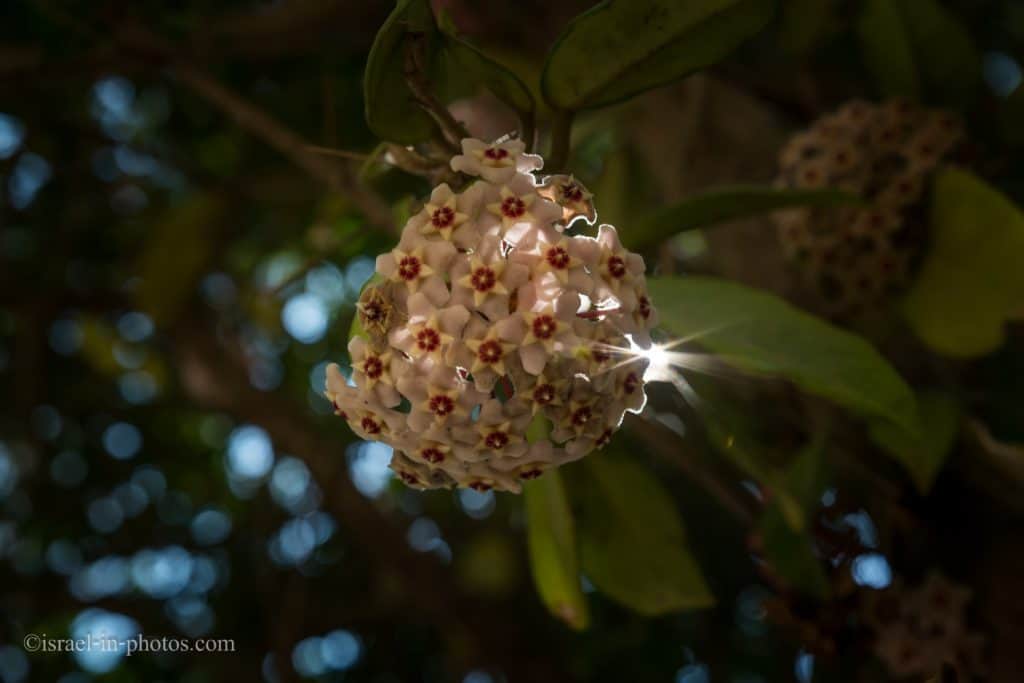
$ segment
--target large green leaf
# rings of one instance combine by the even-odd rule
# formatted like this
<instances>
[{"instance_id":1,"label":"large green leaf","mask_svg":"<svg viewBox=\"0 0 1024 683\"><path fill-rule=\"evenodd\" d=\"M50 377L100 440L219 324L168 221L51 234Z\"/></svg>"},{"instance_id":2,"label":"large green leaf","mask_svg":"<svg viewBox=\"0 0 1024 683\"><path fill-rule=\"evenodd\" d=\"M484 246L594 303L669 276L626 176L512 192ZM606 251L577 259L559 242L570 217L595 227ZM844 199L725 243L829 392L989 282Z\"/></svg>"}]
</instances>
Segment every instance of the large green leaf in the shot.
<instances>
[{"instance_id":1,"label":"large green leaf","mask_svg":"<svg viewBox=\"0 0 1024 683\"><path fill-rule=\"evenodd\" d=\"M827 206L861 203L861 199L855 195L835 189L809 190L792 190L758 186L720 188L685 199L642 219L623 236L633 248L640 249L653 246L678 233L732 220L794 206Z\"/></svg>"},{"instance_id":2,"label":"large green leaf","mask_svg":"<svg viewBox=\"0 0 1024 683\"><path fill-rule=\"evenodd\" d=\"M550 611L574 629L585 629L589 620L587 605L581 587L574 524L561 476L557 470L552 470L540 478L525 485L524 491L528 525L528 543L531 569L535 583L543 601Z\"/></svg>"},{"instance_id":3,"label":"large green leaf","mask_svg":"<svg viewBox=\"0 0 1024 683\"><path fill-rule=\"evenodd\" d=\"M615 600L649 617L677 611L711 606L715 602L697 564L687 548L685 534L673 500L656 479L641 466L625 458L603 454L585 460L585 490L581 491L580 548L584 572L599 590Z\"/></svg>"},{"instance_id":4,"label":"large green leaf","mask_svg":"<svg viewBox=\"0 0 1024 683\"><path fill-rule=\"evenodd\" d=\"M981 83L982 69L980 54L964 23L960 21L936 0L901 0L892 3L900 12L914 52L916 64L930 91L941 94L944 102L962 106L970 97Z\"/></svg>"},{"instance_id":5,"label":"large green leaf","mask_svg":"<svg viewBox=\"0 0 1024 683\"><path fill-rule=\"evenodd\" d=\"M900 3L893 0L865 0L862 11L857 23L857 32L865 65L872 75L881 94L885 96L905 96L917 99L921 89L919 75L911 40L898 7Z\"/></svg>"},{"instance_id":6,"label":"large green leaf","mask_svg":"<svg viewBox=\"0 0 1024 683\"><path fill-rule=\"evenodd\" d=\"M670 82L707 67L722 59L766 24L775 9L773 0L606 0L572 21L559 38L549 54L541 80L542 92L548 103L556 109L573 110L607 105Z\"/></svg>"},{"instance_id":7,"label":"large green leaf","mask_svg":"<svg viewBox=\"0 0 1024 683\"><path fill-rule=\"evenodd\" d=\"M370 128L381 139L406 144L413 144L429 138L435 129L434 121L415 101L406 81L405 69L408 40L415 35L424 41L424 57L429 65L436 65L438 34L428 0L398 0L396 7L378 32L370 51L364 76L365 117Z\"/></svg>"},{"instance_id":8,"label":"large green leaf","mask_svg":"<svg viewBox=\"0 0 1024 683\"><path fill-rule=\"evenodd\" d=\"M534 112L535 106L533 96L529 89L516 74L475 47L458 38L454 27L447 14L442 13L439 24L443 37L443 47L448 69L461 72L463 78L487 88L493 95L523 115Z\"/></svg>"},{"instance_id":9,"label":"large green leaf","mask_svg":"<svg viewBox=\"0 0 1024 683\"><path fill-rule=\"evenodd\" d=\"M137 266L141 281L136 291L136 298L141 309L147 312L160 324L174 320L194 293L196 283L213 257L217 234L220 230L227 208L223 199L211 193L195 195L179 205L168 208L163 215L154 221Z\"/></svg>"},{"instance_id":10,"label":"large green leaf","mask_svg":"<svg viewBox=\"0 0 1024 683\"><path fill-rule=\"evenodd\" d=\"M951 356L974 357L993 351L1003 343L1004 323L1012 314L1019 313L1024 297L1024 214L1006 197L967 171L951 169L941 173L934 183L931 206L931 244L918 275L904 303L905 316L915 331L934 351Z\"/></svg>"},{"instance_id":11,"label":"large green leaf","mask_svg":"<svg viewBox=\"0 0 1024 683\"><path fill-rule=\"evenodd\" d=\"M930 392L919 395L919 412L923 429L921 437L914 439L885 423L878 423L872 426L870 433L873 439L907 468L920 492L927 493L953 447L960 423L960 407L956 400L947 394Z\"/></svg>"},{"instance_id":12,"label":"large green leaf","mask_svg":"<svg viewBox=\"0 0 1024 683\"><path fill-rule=\"evenodd\" d=\"M787 523L781 510L778 506L773 505L767 509L757 525L757 531L761 541L764 558L779 577L793 590L821 599L825 598L829 592L829 583L821 562L815 553L810 536L793 529Z\"/></svg>"},{"instance_id":13,"label":"large green leaf","mask_svg":"<svg viewBox=\"0 0 1024 683\"><path fill-rule=\"evenodd\" d=\"M792 306L776 296L724 280L709 277L690 276L681 278L657 278L649 281L650 294L660 313L662 324L676 336L692 340L716 354L721 360L742 370L790 380L807 391L825 397L871 418L889 421L911 434L917 434L919 428L914 397L909 387L877 351L863 338L833 326Z\"/></svg>"}]
</instances>

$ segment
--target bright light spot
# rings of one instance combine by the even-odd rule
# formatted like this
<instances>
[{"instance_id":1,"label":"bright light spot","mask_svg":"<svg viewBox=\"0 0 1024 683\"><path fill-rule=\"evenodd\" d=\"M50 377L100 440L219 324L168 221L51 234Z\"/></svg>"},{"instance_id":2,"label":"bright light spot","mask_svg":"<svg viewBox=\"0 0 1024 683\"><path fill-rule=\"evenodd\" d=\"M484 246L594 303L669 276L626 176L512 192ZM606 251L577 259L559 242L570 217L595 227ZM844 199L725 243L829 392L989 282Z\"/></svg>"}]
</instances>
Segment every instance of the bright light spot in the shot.
<instances>
[{"instance_id":1,"label":"bright light spot","mask_svg":"<svg viewBox=\"0 0 1024 683\"><path fill-rule=\"evenodd\" d=\"M375 263L372 258L361 256L350 261L346 267L345 276L346 283L350 290L354 292L359 292L367 281L375 272Z\"/></svg>"},{"instance_id":2,"label":"bright light spot","mask_svg":"<svg viewBox=\"0 0 1024 683\"><path fill-rule=\"evenodd\" d=\"M281 312L282 323L288 333L301 343L310 344L319 341L326 333L328 325L328 311L321 298L313 294L305 293L294 296L288 300Z\"/></svg>"},{"instance_id":3,"label":"bright light spot","mask_svg":"<svg viewBox=\"0 0 1024 683\"><path fill-rule=\"evenodd\" d=\"M700 664L691 664L680 669L677 673L675 679L676 683L709 683L710 680L707 667Z\"/></svg>"},{"instance_id":4,"label":"bright light spot","mask_svg":"<svg viewBox=\"0 0 1024 683\"><path fill-rule=\"evenodd\" d=\"M152 319L144 313L134 311L125 314L120 317L117 323L117 329L122 338L130 342L142 342L154 332L154 325Z\"/></svg>"},{"instance_id":5,"label":"bright light spot","mask_svg":"<svg viewBox=\"0 0 1024 683\"><path fill-rule=\"evenodd\" d=\"M2 444L0 444L0 499L4 498L12 492L16 486L19 476L19 471L9 450Z\"/></svg>"},{"instance_id":6,"label":"bright light spot","mask_svg":"<svg viewBox=\"0 0 1024 683\"><path fill-rule=\"evenodd\" d=\"M26 680L30 669L30 664L24 652L19 648L9 645L0 648L0 679L5 683L20 683Z\"/></svg>"},{"instance_id":7,"label":"bright light spot","mask_svg":"<svg viewBox=\"0 0 1024 683\"><path fill-rule=\"evenodd\" d=\"M442 541L438 525L431 519L424 517L420 517L413 522L408 531L407 536L408 541L411 547L416 550L422 552L428 552L436 549Z\"/></svg>"},{"instance_id":8,"label":"bright light spot","mask_svg":"<svg viewBox=\"0 0 1024 683\"><path fill-rule=\"evenodd\" d=\"M811 683L813 677L814 667L814 656L801 650L796 657L794 667L794 673L799 683Z\"/></svg>"},{"instance_id":9,"label":"bright light spot","mask_svg":"<svg viewBox=\"0 0 1024 683\"><path fill-rule=\"evenodd\" d=\"M345 670L351 668L358 660L361 650L361 646L357 637L349 631L339 629L329 633L321 639L321 659L328 669Z\"/></svg>"},{"instance_id":10,"label":"bright light spot","mask_svg":"<svg viewBox=\"0 0 1024 683\"><path fill-rule=\"evenodd\" d=\"M346 451L350 473L353 483L362 494L369 498L374 498L380 495L387 487L393 475L388 466L394 450L385 444L377 442L363 442L350 446Z\"/></svg>"},{"instance_id":11,"label":"bright light spot","mask_svg":"<svg viewBox=\"0 0 1024 683\"><path fill-rule=\"evenodd\" d=\"M285 457L280 460L274 468L270 483L271 496L278 504L287 509L292 510L297 507L305 498L312 479L307 466L300 460L290 457Z\"/></svg>"},{"instance_id":12,"label":"bright light spot","mask_svg":"<svg viewBox=\"0 0 1024 683\"><path fill-rule=\"evenodd\" d=\"M52 169L49 163L42 157L32 153L24 153L18 160L9 178L8 183L11 205L18 209L24 209L32 202L38 191L52 178Z\"/></svg>"},{"instance_id":13,"label":"bright light spot","mask_svg":"<svg viewBox=\"0 0 1024 683\"><path fill-rule=\"evenodd\" d=\"M91 526L99 533L108 534L117 530L124 521L124 513L119 504L114 498L107 497L97 499L91 502L87 509L87 516Z\"/></svg>"},{"instance_id":14,"label":"bright light spot","mask_svg":"<svg viewBox=\"0 0 1024 683\"><path fill-rule=\"evenodd\" d=\"M489 516L493 512L496 502L495 496L492 491L480 492L467 488L458 490L458 496L459 502L464 512L473 519L483 519Z\"/></svg>"},{"instance_id":15,"label":"bright light spot","mask_svg":"<svg viewBox=\"0 0 1024 683\"><path fill-rule=\"evenodd\" d=\"M111 425L103 432L103 443L104 447L110 455L116 459L123 460L129 459L137 455L142 446L142 436L140 431L133 425L123 422L118 422Z\"/></svg>"},{"instance_id":16,"label":"bright light spot","mask_svg":"<svg viewBox=\"0 0 1024 683\"><path fill-rule=\"evenodd\" d=\"M96 608L92 608L84 611L75 618L71 626L71 637L98 643L110 643L111 647L93 647L76 650L74 656L79 666L89 672L99 674L106 673L114 669L124 655L125 646L124 642L136 636L140 631L138 623L126 616Z\"/></svg>"},{"instance_id":17,"label":"bright light spot","mask_svg":"<svg viewBox=\"0 0 1024 683\"><path fill-rule=\"evenodd\" d=\"M232 431L228 439L227 464L229 473L244 479L259 479L265 476L271 469L274 459L273 449L268 434L262 429L252 425L245 425Z\"/></svg>"},{"instance_id":18,"label":"bright light spot","mask_svg":"<svg viewBox=\"0 0 1024 683\"><path fill-rule=\"evenodd\" d=\"M145 549L136 554L132 561L131 568L132 579L136 586L149 596L158 599L167 599L181 592L188 584L192 569L192 558L189 552L180 546L172 546L162 549Z\"/></svg>"},{"instance_id":19,"label":"bright light spot","mask_svg":"<svg viewBox=\"0 0 1024 683\"><path fill-rule=\"evenodd\" d=\"M889 564L883 555L875 553L859 555L852 562L851 570L854 581L859 585L877 589L887 588L892 583L892 572Z\"/></svg>"},{"instance_id":20,"label":"bright light spot","mask_svg":"<svg viewBox=\"0 0 1024 683\"><path fill-rule=\"evenodd\" d=\"M983 75L989 86L996 95L1002 97L1007 97L1016 91L1024 79L1024 74L1019 63L1012 56L999 52L991 52L984 55L983 70Z\"/></svg>"},{"instance_id":21,"label":"bright light spot","mask_svg":"<svg viewBox=\"0 0 1024 683\"><path fill-rule=\"evenodd\" d=\"M129 565L126 559L116 556L108 556L99 559L75 572L72 576L69 585L71 593L78 599L82 601L90 601L117 594L127 589L129 578Z\"/></svg>"},{"instance_id":22,"label":"bright light spot","mask_svg":"<svg viewBox=\"0 0 1024 683\"><path fill-rule=\"evenodd\" d=\"M218 544L225 540L230 533L232 528L231 518L223 511L211 508L201 511L193 518L190 529L193 537L198 544L207 546Z\"/></svg>"},{"instance_id":23,"label":"bright light spot","mask_svg":"<svg viewBox=\"0 0 1024 683\"><path fill-rule=\"evenodd\" d=\"M16 152L23 142L25 131L24 125L16 118L7 114L0 114L0 159L6 159L12 156Z\"/></svg>"}]
</instances>

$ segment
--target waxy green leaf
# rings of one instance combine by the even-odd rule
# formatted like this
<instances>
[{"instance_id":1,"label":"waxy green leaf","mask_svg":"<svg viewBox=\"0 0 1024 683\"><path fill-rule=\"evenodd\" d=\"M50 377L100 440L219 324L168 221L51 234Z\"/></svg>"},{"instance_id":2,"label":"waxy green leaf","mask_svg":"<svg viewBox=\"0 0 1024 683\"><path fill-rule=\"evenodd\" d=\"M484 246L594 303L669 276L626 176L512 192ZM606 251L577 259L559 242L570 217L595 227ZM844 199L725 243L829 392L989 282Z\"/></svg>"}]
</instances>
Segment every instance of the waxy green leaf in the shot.
<instances>
[{"instance_id":1,"label":"waxy green leaf","mask_svg":"<svg viewBox=\"0 0 1024 683\"><path fill-rule=\"evenodd\" d=\"M764 27L774 12L775 0L606 0L572 20L548 55L541 81L542 92L547 102L555 109L574 110L608 105L671 82L716 63Z\"/></svg>"}]
</instances>

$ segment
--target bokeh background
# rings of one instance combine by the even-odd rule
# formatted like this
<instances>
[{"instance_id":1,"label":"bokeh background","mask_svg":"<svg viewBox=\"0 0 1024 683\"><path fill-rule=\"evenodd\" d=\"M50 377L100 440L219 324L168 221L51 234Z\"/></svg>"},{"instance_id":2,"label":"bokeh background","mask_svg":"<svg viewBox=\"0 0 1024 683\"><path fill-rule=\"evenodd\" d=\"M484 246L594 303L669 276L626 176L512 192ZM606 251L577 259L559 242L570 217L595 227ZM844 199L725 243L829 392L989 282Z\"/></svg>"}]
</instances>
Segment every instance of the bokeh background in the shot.
<instances>
[{"instance_id":1,"label":"bokeh background","mask_svg":"<svg viewBox=\"0 0 1024 683\"><path fill-rule=\"evenodd\" d=\"M649 620L591 592L592 626L574 633L546 612L531 583L519 497L470 491L419 493L400 486L388 471L389 447L356 440L320 395L328 362L342 362L357 294L412 204L430 189L426 180L364 159L378 143L364 123L361 80L370 44L391 3L337 0L195 2L11 0L0 5L0 638L0 681L27 681L456 681L467 683L582 681L756 681L886 680L860 631L843 632L843 606L772 605L778 592L753 556L742 514L730 514L710 487L638 436L624 435L622 444L673 492L718 603L714 608ZM630 218L707 186L773 180L778 149L790 134L847 99L875 94L852 28L858 1L790 0L765 32L709 72L578 119L572 168L594 191L602 218L618 225L628 246ZM970 618L986 633L994 680L1020 680L1023 588L1021 454L1002 442L1024 439L1019 391L1024 373L1018 328L1002 351L967 368L967 391L987 443L956 459L927 498L915 495L896 468L869 456L846 459L820 502L836 541L826 556L851 595L917 579L936 567L976 590ZM948 5L980 47L983 90L973 102L945 102L966 113L984 162L1011 196L1024 196L1023 6L1013 0L960 0ZM587 1L445 2L458 29L532 82L548 46ZM750 221L649 249L649 268L717 273L801 299L767 223ZM117 653L29 654L20 645L26 633L90 633L235 639L233 654L124 656ZM462 91L452 109L478 135L494 138L515 128L514 115L487 95ZM708 469L742 493L742 477L711 457ZM740 387L767 401L786 400L786 390ZM658 389L664 406L677 406L671 386ZM349 157L312 152L310 145L350 151ZM677 423L700 419L682 406Z\"/></svg>"}]
</instances>

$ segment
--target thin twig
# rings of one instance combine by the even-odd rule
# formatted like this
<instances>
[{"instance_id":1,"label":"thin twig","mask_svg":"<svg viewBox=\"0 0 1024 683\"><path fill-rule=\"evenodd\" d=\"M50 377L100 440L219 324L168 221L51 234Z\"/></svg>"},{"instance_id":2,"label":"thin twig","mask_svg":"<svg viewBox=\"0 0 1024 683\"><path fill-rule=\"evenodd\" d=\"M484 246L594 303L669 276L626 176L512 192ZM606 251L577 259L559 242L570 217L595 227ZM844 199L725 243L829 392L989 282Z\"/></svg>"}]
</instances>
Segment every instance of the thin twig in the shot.
<instances>
[{"instance_id":1,"label":"thin twig","mask_svg":"<svg viewBox=\"0 0 1024 683\"><path fill-rule=\"evenodd\" d=\"M570 150L573 112L566 110L556 111L552 124L551 143L550 153L548 157L547 172L559 173L567 164Z\"/></svg>"},{"instance_id":2,"label":"thin twig","mask_svg":"<svg viewBox=\"0 0 1024 683\"><path fill-rule=\"evenodd\" d=\"M344 191L373 226L393 233L395 228L390 209L381 199L356 183L351 173L319 158L308 151L310 144L303 138L198 68L190 65L178 65L174 68L174 72L180 82L229 115L240 127L262 139L314 178L324 183L333 191Z\"/></svg>"},{"instance_id":3,"label":"thin twig","mask_svg":"<svg viewBox=\"0 0 1024 683\"><path fill-rule=\"evenodd\" d=\"M459 144L462 139L470 136L467 131L435 97L426 73L424 40L422 36L412 35L406 45L404 63L404 75L408 86L417 102L435 121L441 129L446 146L453 152L459 151Z\"/></svg>"},{"instance_id":4,"label":"thin twig","mask_svg":"<svg viewBox=\"0 0 1024 683\"><path fill-rule=\"evenodd\" d=\"M314 145L307 145L306 148L308 151L329 156L333 156L364 162L370 159L370 155L362 153L339 149Z\"/></svg>"},{"instance_id":5,"label":"thin twig","mask_svg":"<svg viewBox=\"0 0 1024 683\"><path fill-rule=\"evenodd\" d=\"M738 491L731 488L713 472L703 467L687 456L683 450L680 437L666 427L653 420L638 418L631 418L630 423L637 426L629 431L646 444L655 455L676 467L711 495L745 527L751 527L755 518L752 502L741 497ZM642 425L636 424L642 420Z\"/></svg>"}]
</instances>

